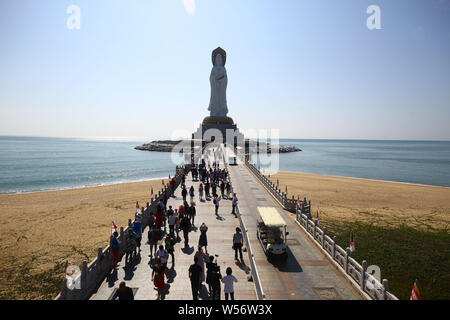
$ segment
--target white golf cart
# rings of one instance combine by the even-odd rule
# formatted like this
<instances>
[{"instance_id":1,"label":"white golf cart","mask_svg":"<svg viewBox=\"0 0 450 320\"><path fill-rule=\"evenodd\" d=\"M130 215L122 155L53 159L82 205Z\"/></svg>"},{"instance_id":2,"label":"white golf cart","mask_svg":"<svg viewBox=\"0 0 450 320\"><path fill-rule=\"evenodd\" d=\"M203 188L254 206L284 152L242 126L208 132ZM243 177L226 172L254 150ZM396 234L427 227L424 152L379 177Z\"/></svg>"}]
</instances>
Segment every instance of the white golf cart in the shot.
<instances>
[{"instance_id":1,"label":"white golf cart","mask_svg":"<svg viewBox=\"0 0 450 320\"><path fill-rule=\"evenodd\" d=\"M287 250L286 237L290 233L286 231L286 223L276 207L258 207L258 211L260 216L257 223L257 237L261 244L266 255L269 260L278 259L287 260Z\"/></svg>"}]
</instances>

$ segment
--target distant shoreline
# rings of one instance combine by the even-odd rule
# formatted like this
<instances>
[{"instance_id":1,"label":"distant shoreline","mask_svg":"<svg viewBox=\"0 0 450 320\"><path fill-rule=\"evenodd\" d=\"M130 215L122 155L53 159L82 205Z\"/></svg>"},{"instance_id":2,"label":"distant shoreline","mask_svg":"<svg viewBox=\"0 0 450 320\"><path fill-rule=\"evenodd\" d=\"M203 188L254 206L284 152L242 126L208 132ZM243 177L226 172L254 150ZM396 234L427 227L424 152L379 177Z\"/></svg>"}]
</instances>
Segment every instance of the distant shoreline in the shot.
<instances>
[{"instance_id":1,"label":"distant shoreline","mask_svg":"<svg viewBox=\"0 0 450 320\"><path fill-rule=\"evenodd\" d=\"M58 188L52 188L39 190L27 191L16 192L0 193L0 196L11 195L17 195L50 192L60 191L75 190L108 186L117 185L137 183L150 181L161 180L168 180L168 177L160 177L156 178L150 178L135 180L125 181L121 181L108 183L104 183L92 185L79 186ZM408 182L385 180L366 178L346 176L331 175L296 171L289 171L281 170L276 173L271 173L271 175L275 175L281 173L287 173L307 175L313 176L328 177L336 178L353 179L367 181L381 182L415 186L429 187L450 189L450 186L444 186L424 184Z\"/></svg>"},{"instance_id":2,"label":"distant shoreline","mask_svg":"<svg viewBox=\"0 0 450 320\"><path fill-rule=\"evenodd\" d=\"M380 182L391 183L395 183L407 185L418 186L430 187L443 188L450 189L450 186L446 186L434 185L424 184L409 182L395 181L389 180L385 180L366 178L347 176L332 175L326 174L311 173L307 172L295 171L291 171L279 170L278 172L273 174L274 175L275 175L279 173L285 173L302 174L315 176L328 177L339 178L354 179L368 181Z\"/></svg>"},{"instance_id":3,"label":"distant shoreline","mask_svg":"<svg viewBox=\"0 0 450 320\"><path fill-rule=\"evenodd\" d=\"M76 190L83 189L103 187L107 186L127 184L134 183L146 182L165 179L164 180L168 179L168 177L160 177L158 178L148 178L136 180L124 181L115 182L107 183L102 183L93 185L77 186L72 187L52 188L39 190L14 192L0 193L0 196L11 195L16 195L29 194L49 192L62 191Z\"/></svg>"}]
</instances>

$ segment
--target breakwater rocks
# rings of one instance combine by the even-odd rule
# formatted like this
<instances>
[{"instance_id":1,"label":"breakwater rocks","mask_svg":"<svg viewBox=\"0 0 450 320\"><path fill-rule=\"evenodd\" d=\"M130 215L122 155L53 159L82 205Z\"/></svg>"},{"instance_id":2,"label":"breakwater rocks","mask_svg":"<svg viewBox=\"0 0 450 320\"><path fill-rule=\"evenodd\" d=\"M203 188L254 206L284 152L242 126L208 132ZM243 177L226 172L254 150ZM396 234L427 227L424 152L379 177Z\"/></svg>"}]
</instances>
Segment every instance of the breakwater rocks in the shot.
<instances>
[{"instance_id":1,"label":"breakwater rocks","mask_svg":"<svg viewBox=\"0 0 450 320\"><path fill-rule=\"evenodd\" d=\"M139 146L137 146L133 149L147 151L167 152L171 152L175 146L184 140L158 140ZM279 153L284 153L297 152L302 150L297 147L293 146L279 145L278 150ZM259 146L259 153L265 153L265 150L267 150L267 153L271 153L271 148L270 144L260 143ZM251 142L249 149L250 153L256 153L257 151L256 142ZM184 142L188 147L190 144L190 140L185 140Z\"/></svg>"},{"instance_id":2,"label":"breakwater rocks","mask_svg":"<svg viewBox=\"0 0 450 320\"><path fill-rule=\"evenodd\" d=\"M136 146L134 149L138 150L149 151L167 152L171 152L172 150L175 146L176 145L182 141L183 140L161 140L157 141L153 141L149 143L141 145L142 146Z\"/></svg>"}]
</instances>

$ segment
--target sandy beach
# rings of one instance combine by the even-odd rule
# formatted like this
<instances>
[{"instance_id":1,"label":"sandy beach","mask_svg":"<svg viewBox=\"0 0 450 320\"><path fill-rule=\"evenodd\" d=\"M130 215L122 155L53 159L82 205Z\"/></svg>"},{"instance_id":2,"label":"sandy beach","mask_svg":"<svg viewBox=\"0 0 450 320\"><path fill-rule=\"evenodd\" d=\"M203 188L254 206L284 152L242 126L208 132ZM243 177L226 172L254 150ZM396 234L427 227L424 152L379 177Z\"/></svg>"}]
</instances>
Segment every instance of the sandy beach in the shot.
<instances>
[{"instance_id":1,"label":"sandy beach","mask_svg":"<svg viewBox=\"0 0 450 320\"><path fill-rule=\"evenodd\" d=\"M28 296L16 287L22 285L16 283L22 279L24 269L35 275L54 269L55 263L62 263L67 259L71 264L80 265L83 260L90 260L96 256L97 248L107 246L113 219L119 228L127 225L129 219L134 217L136 201L142 206L149 200L151 188L157 193L162 187L161 180L150 180L144 182L126 183L95 187L56 191L51 191L9 195L0 195L0 246L1 250L0 271L0 297L10 297L13 292L15 298L40 298L40 296L32 294Z\"/></svg>"},{"instance_id":2,"label":"sandy beach","mask_svg":"<svg viewBox=\"0 0 450 320\"><path fill-rule=\"evenodd\" d=\"M156 191L161 188L161 180L153 180L144 182L126 183L106 186L67 190L41 192L0 196L0 245L2 258L0 264L0 296L4 298L43 298L42 294L37 293L33 287L23 290L23 270L36 275L51 271L57 263L63 263L67 258L71 264L81 265L83 260L90 260L95 257L98 247L105 247L108 243L112 219L119 226L126 226L128 219L133 218L136 200L142 205L149 200L151 186ZM314 215L319 209L321 221L358 220L385 226L395 226L404 223L414 227L432 230L448 227L450 219L450 188L420 186L396 183L285 172L270 176L275 183L277 178L283 191L287 184L289 195L311 198Z\"/></svg>"},{"instance_id":3,"label":"sandy beach","mask_svg":"<svg viewBox=\"0 0 450 320\"><path fill-rule=\"evenodd\" d=\"M351 178L325 176L321 175L286 172L280 172L269 177L276 184L278 178L280 189L284 192L287 185L288 191L288 196L303 199L304 196L311 201L313 214L315 218L318 210L320 221L333 221L338 220L359 221L366 222L385 227L395 227L402 224L430 231L448 228L450 221L450 188L429 186Z\"/></svg>"}]
</instances>

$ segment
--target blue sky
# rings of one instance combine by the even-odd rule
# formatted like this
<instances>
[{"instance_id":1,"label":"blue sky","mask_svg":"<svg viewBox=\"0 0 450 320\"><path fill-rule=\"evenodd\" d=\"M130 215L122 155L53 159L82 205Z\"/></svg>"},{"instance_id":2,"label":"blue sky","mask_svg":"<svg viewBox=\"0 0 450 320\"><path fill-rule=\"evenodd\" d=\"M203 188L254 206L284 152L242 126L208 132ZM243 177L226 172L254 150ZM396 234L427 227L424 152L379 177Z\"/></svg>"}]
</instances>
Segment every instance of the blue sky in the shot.
<instances>
[{"instance_id":1,"label":"blue sky","mask_svg":"<svg viewBox=\"0 0 450 320\"><path fill-rule=\"evenodd\" d=\"M228 90L227 95L229 114L241 129L279 129L281 138L450 140L450 0L330 0L326 1L250 0L189 0L196 5L185 7L183 0L127 1L97 0L0 0L0 135L19 135L73 137L137 137L147 139L170 138L174 130L194 131L207 114L210 92L211 51L219 45L227 51ZM381 8L381 30L370 30L366 27L367 7L374 4ZM69 30L66 26L68 6L74 4L81 8L81 29Z\"/></svg>"}]
</instances>

